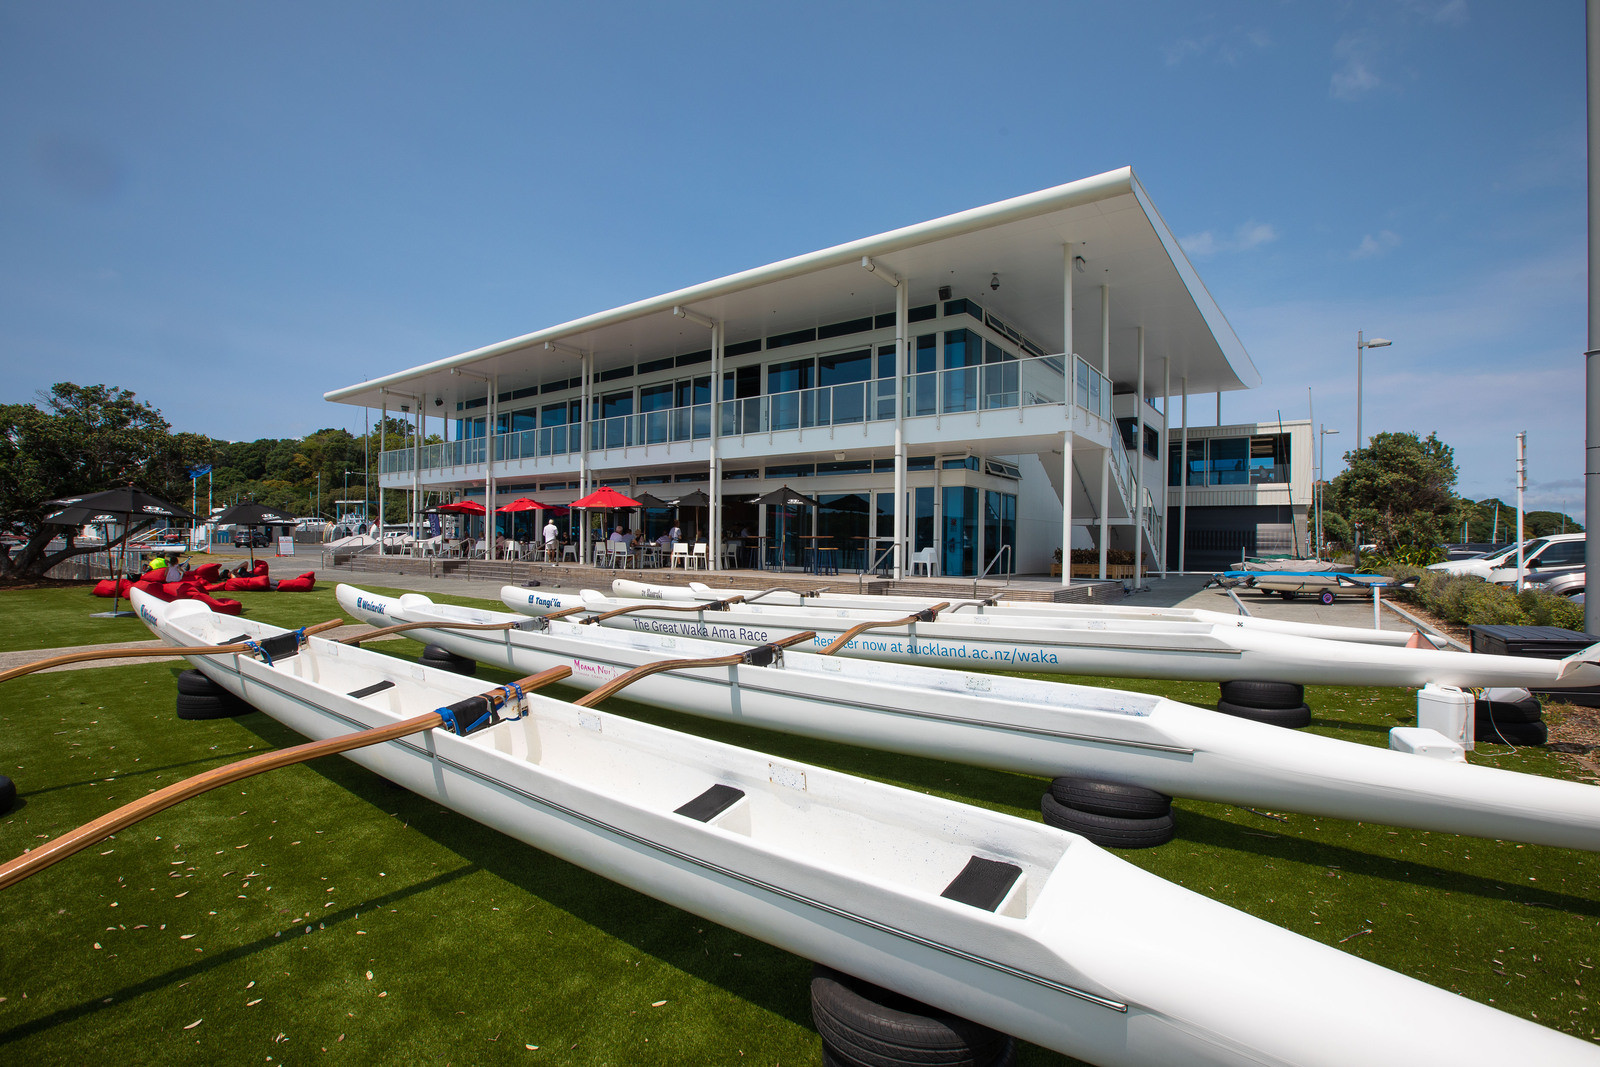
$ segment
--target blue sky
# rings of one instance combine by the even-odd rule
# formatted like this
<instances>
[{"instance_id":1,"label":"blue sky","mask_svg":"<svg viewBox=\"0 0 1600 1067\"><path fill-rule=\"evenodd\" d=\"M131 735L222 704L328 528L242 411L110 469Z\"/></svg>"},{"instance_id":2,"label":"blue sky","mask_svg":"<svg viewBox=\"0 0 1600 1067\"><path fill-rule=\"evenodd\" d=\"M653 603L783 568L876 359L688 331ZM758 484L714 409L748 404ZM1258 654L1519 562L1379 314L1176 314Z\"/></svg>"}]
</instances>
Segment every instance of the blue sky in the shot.
<instances>
[{"instance_id":1,"label":"blue sky","mask_svg":"<svg viewBox=\"0 0 1600 1067\"><path fill-rule=\"evenodd\" d=\"M1465 494L1513 496L1515 432L1529 431L1530 504L1581 511L1586 284L1584 7L1578 0L1537 2L889 4L30 4L0 1L0 347L8 373L0 400L21 402L57 380L131 387L181 428L233 439L293 435L351 422L351 410L319 399L326 390L747 267L1131 164L1264 375L1261 389L1223 397L1224 421L1306 416L1308 386L1340 452L1353 441L1356 330L1395 340L1367 357L1363 429L1436 432L1456 450ZM1195 422L1215 420L1213 400L1191 401Z\"/></svg>"}]
</instances>

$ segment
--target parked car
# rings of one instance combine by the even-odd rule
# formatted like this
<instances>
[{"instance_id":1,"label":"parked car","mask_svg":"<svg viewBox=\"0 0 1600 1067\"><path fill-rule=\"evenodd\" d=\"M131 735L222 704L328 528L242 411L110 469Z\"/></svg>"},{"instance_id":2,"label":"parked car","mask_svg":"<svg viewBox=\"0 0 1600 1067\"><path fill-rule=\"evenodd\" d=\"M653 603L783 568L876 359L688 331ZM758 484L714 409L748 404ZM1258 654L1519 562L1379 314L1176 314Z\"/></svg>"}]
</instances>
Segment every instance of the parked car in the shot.
<instances>
[{"instance_id":1,"label":"parked car","mask_svg":"<svg viewBox=\"0 0 1600 1067\"><path fill-rule=\"evenodd\" d=\"M1584 569L1586 557L1586 533L1548 535L1526 543L1523 550L1524 565L1523 578L1525 583L1532 580L1545 581L1556 576ZM1514 585L1518 577L1516 552L1513 548L1509 556L1489 574L1487 580L1500 585Z\"/></svg>"},{"instance_id":2,"label":"parked car","mask_svg":"<svg viewBox=\"0 0 1600 1067\"><path fill-rule=\"evenodd\" d=\"M1581 603L1585 591L1586 579L1586 569L1580 569L1546 577L1541 576L1529 581L1525 581L1524 588L1531 588L1574 599Z\"/></svg>"},{"instance_id":3,"label":"parked car","mask_svg":"<svg viewBox=\"0 0 1600 1067\"><path fill-rule=\"evenodd\" d=\"M1504 566L1504 562L1509 556L1514 566L1516 546L1512 544L1492 553L1467 559L1451 560L1430 565L1428 570L1458 576L1471 575L1487 580L1491 572L1498 567ZM1540 538L1527 544L1543 543Z\"/></svg>"},{"instance_id":4,"label":"parked car","mask_svg":"<svg viewBox=\"0 0 1600 1067\"><path fill-rule=\"evenodd\" d=\"M1446 561L1456 561L1476 558L1481 556L1493 554L1513 545L1501 542L1471 543L1446 544L1439 546L1444 552Z\"/></svg>"},{"instance_id":5,"label":"parked car","mask_svg":"<svg viewBox=\"0 0 1600 1067\"><path fill-rule=\"evenodd\" d=\"M232 543L237 546L267 547L270 543L268 531L263 528L236 527L232 532Z\"/></svg>"}]
</instances>

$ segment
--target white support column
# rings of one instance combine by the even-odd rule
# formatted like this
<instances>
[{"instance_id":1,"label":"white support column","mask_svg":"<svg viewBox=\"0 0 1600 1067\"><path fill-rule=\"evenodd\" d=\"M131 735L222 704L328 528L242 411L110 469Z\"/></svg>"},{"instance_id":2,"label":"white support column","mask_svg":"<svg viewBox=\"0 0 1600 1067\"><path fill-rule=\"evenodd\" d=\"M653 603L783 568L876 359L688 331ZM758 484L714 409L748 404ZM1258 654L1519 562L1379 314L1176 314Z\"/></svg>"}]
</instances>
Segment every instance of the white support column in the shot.
<instances>
[{"instance_id":1,"label":"white support column","mask_svg":"<svg viewBox=\"0 0 1600 1067\"><path fill-rule=\"evenodd\" d=\"M1069 427L1063 432L1062 508L1063 512L1062 553L1062 586L1071 585L1072 498L1074 473L1073 456L1073 433L1071 426L1074 411L1073 394L1075 378L1075 366L1073 348L1073 318L1074 314L1073 281L1075 270L1073 244L1067 241L1063 246L1063 357L1066 379L1066 403L1064 407Z\"/></svg>"},{"instance_id":2,"label":"white support column","mask_svg":"<svg viewBox=\"0 0 1600 1067\"><path fill-rule=\"evenodd\" d=\"M1062 556L1062 587L1071 586L1072 494L1074 472L1073 459L1073 433L1070 428L1063 432L1062 443L1063 466L1062 471L1063 498L1062 507L1063 529L1061 550ZM1069 247L1069 270L1070 268L1070 245Z\"/></svg>"},{"instance_id":3,"label":"white support column","mask_svg":"<svg viewBox=\"0 0 1600 1067\"><path fill-rule=\"evenodd\" d=\"M907 455L904 433L904 410L909 367L909 283L901 282L896 291L895 383L895 436L893 532L895 547L893 558L893 575L896 581L903 578L906 565L907 545L910 534L907 476ZM868 505L869 536L876 533L876 510ZM874 542L869 539L867 551Z\"/></svg>"},{"instance_id":4,"label":"white support column","mask_svg":"<svg viewBox=\"0 0 1600 1067\"><path fill-rule=\"evenodd\" d=\"M384 553L384 548L381 534L385 527L385 518L384 495L382 478L383 456L386 450L387 400L385 396L381 401L380 416L380 457L378 481L379 486L378 495L379 528L380 532L379 545L380 556Z\"/></svg>"},{"instance_id":5,"label":"white support column","mask_svg":"<svg viewBox=\"0 0 1600 1067\"><path fill-rule=\"evenodd\" d=\"M1163 423L1160 438L1158 467L1159 511L1162 518L1162 535L1158 550L1160 572L1163 579L1167 576L1169 551L1167 531L1168 525L1168 480L1166 472L1170 461L1170 396L1171 374L1170 357L1163 356Z\"/></svg>"},{"instance_id":6,"label":"white support column","mask_svg":"<svg viewBox=\"0 0 1600 1067\"><path fill-rule=\"evenodd\" d=\"M1181 574L1186 571L1186 542L1187 490L1189 482L1188 425L1187 409L1188 403L1187 376L1182 376L1181 381L1182 399L1181 403L1182 415L1182 430L1180 454L1180 515L1178 549L1178 570Z\"/></svg>"},{"instance_id":7,"label":"white support column","mask_svg":"<svg viewBox=\"0 0 1600 1067\"><path fill-rule=\"evenodd\" d=\"M1114 417L1110 444L1103 453L1100 487L1099 510L1099 559L1098 578L1106 581L1109 541L1109 500L1110 494L1111 448L1119 445ZM1108 388L1110 384L1109 365L1109 323L1109 285L1101 285L1101 373L1105 376Z\"/></svg>"},{"instance_id":8,"label":"white support column","mask_svg":"<svg viewBox=\"0 0 1600 1067\"><path fill-rule=\"evenodd\" d=\"M1142 504L1143 474L1145 463L1142 450L1145 424L1144 419L1146 368L1145 327L1141 325L1137 329L1138 365L1136 400L1135 442L1133 472L1133 529L1135 541L1133 588L1136 592L1142 584L1143 566L1143 522L1144 516Z\"/></svg>"},{"instance_id":9,"label":"white support column","mask_svg":"<svg viewBox=\"0 0 1600 1067\"><path fill-rule=\"evenodd\" d=\"M719 405L725 332L725 325L719 321L712 324L712 375L711 424L709 443L709 474L710 502L708 510L708 554L707 567L714 571L720 570L722 531L722 491L721 482L722 460L717 446L720 430Z\"/></svg>"},{"instance_id":10,"label":"white support column","mask_svg":"<svg viewBox=\"0 0 1600 1067\"><path fill-rule=\"evenodd\" d=\"M485 483L485 522L484 535L486 560L495 560L495 527L494 522L495 496L494 466L497 420L497 378L491 375L487 380L486 450ZM420 406L418 439L420 447Z\"/></svg>"},{"instance_id":11,"label":"white support column","mask_svg":"<svg viewBox=\"0 0 1600 1067\"><path fill-rule=\"evenodd\" d=\"M589 422L592 382L592 354L585 353L580 355L580 371L583 379L580 394L579 440L580 448L579 459L580 465L580 495L587 495L590 491L587 458L589 447L588 420ZM589 534L591 526L586 510L580 520L579 551L579 563L589 562L590 558Z\"/></svg>"},{"instance_id":12,"label":"white support column","mask_svg":"<svg viewBox=\"0 0 1600 1067\"><path fill-rule=\"evenodd\" d=\"M908 356L909 282L865 255L859 264L862 268L896 289L895 384L896 391L895 402L893 498L893 543L891 555L893 579L899 580L904 577L906 565L905 552L908 530L906 470L906 453L904 441L904 406ZM868 514L869 530L866 551L870 557L876 529L876 510L869 502ZM869 396L869 404L875 404L877 399Z\"/></svg>"}]
</instances>

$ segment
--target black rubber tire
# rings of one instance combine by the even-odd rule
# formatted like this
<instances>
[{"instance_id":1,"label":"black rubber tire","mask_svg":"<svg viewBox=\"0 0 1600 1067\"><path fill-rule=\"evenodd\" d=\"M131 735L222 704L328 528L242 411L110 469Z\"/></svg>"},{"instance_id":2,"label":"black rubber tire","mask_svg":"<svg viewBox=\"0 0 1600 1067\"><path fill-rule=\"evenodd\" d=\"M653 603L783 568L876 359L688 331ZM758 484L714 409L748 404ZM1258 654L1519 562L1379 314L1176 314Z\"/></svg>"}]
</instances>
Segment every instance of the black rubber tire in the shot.
<instances>
[{"instance_id":1,"label":"black rubber tire","mask_svg":"<svg viewBox=\"0 0 1600 1067\"><path fill-rule=\"evenodd\" d=\"M425 646L420 661L423 665L467 676L476 676L478 665L477 661L468 657L459 656L440 646L432 644Z\"/></svg>"},{"instance_id":2,"label":"black rubber tire","mask_svg":"<svg viewBox=\"0 0 1600 1067\"><path fill-rule=\"evenodd\" d=\"M1080 811L1063 805L1047 792L1040 797L1043 820L1047 825L1079 834L1094 843L1103 847L1123 849L1154 847L1170 841L1175 833L1175 819L1170 811L1164 815L1150 818L1125 818Z\"/></svg>"},{"instance_id":3,"label":"black rubber tire","mask_svg":"<svg viewBox=\"0 0 1600 1067\"><path fill-rule=\"evenodd\" d=\"M11 810L16 798L17 792L15 784L8 776L0 775L0 815L4 815Z\"/></svg>"},{"instance_id":4,"label":"black rubber tire","mask_svg":"<svg viewBox=\"0 0 1600 1067\"><path fill-rule=\"evenodd\" d=\"M1477 700L1475 713L1480 722L1493 721L1499 723L1536 723L1542 721L1542 707L1539 698L1531 695L1515 701L1487 700Z\"/></svg>"},{"instance_id":5,"label":"black rubber tire","mask_svg":"<svg viewBox=\"0 0 1600 1067\"><path fill-rule=\"evenodd\" d=\"M179 693L176 702L177 718L187 720L201 720L223 718L247 713L254 710L250 705L228 693L220 695Z\"/></svg>"},{"instance_id":6,"label":"black rubber tire","mask_svg":"<svg viewBox=\"0 0 1600 1067\"><path fill-rule=\"evenodd\" d=\"M1061 804L1080 811L1103 815L1130 818L1152 818L1168 814L1171 809L1171 797L1157 791L1138 786L1079 777L1065 776L1051 780L1049 793Z\"/></svg>"},{"instance_id":7,"label":"black rubber tire","mask_svg":"<svg viewBox=\"0 0 1600 1067\"><path fill-rule=\"evenodd\" d=\"M1542 722L1525 723L1500 721L1487 724L1474 732L1476 742L1496 744L1502 743L1518 747L1543 746L1548 740L1548 729L1546 724Z\"/></svg>"},{"instance_id":8,"label":"black rubber tire","mask_svg":"<svg viewBox=\"0 0 1600 1067\"><path fill-rule=\"evenodd\" d=\"M1014 1038L1007 1037L1005 1042L995 1059L990 1061L988 1067L1014 1067L1017 1062L1017 1045ZM822 1047L822 1067L861 1067L856 1061L838 1055L824 1040Z\"/></svg>"},{"instance_id":9,"label":"black rubber tire","mask_svg":"<svg viewBox=\"0 0 1600 1067\"><path fill-rule=\"evenodd\" d=\"M1311 711L1308 705L1303 704L1293 708L1265 708L1247 705L1239 705L1225 700L1218 702L1217 709L1220 713L1270 725L1293 729L1307 727L1311 721Z\"/></svg>"},{"instance_id":10,"label":"black rubber tire","mask_svg":"<svg viewBox=\"0 0 1600 1067\"><path fill-rule=\"evenodd\" d=\"M995 1030L929 1006L816 963L811 982L811 1007L814 1024L823 1041L825 1051L835 1062L850 1067L903 1067L936 1064L952 1067L992 1067L1004 1053L1010 1039Z\"/></svg>"},{"instance_id":11,"label":"black rubber tire","mask_svg":"<svg viewBox=\"0 0 1600 1067\"><path fill-rule=\"evenodd\" d=\"M1297 683L1245 679L1220 682L1220 699L1232 704L1260 708L1295 708L1305 703L1304 686Z\"/></svg>"},{"instance_id":12,"label":"black rubber tire","mask_svg":"<svg viewBox=\"0 0 1600 1067\"><path fill-rule=\"evenodd\" d=\"M227 694L227 690L197 669L184 670L178 677L177 688L179 693L196 695L215 696Z\"/></svg>"},{"instance_id":13,"label":"black rubber tire","mask_svg":"<svg viewBox=\"0 0 1600 1067\"><path fill-rule=\"evenodd\" d=\"M1292 601L1296 599L1298 595L1297 591L1289 590L1281 590L1278 594L1283 601Z\"/></svg>"},{"instance_id":14,"label":"black rubber tire","mask_svg":"<svg viewBox=\"0 0 1600 1067\"><path fill-rule=\"evenodd\" d=\"M1331 605L1336 601L1336 596L1334 592L1330 590L1325 590L1320 595L1319 600L1324 605Z\"/></svg>"}]
</instances>

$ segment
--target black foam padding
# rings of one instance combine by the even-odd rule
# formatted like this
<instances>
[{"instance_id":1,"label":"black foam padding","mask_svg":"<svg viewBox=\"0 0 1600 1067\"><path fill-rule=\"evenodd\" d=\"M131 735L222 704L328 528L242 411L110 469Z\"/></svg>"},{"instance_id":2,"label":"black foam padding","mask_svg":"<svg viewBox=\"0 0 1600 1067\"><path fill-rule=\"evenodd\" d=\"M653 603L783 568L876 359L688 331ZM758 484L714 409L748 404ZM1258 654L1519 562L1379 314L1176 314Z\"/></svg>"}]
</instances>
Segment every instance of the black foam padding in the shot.
<instances>
[{"instance_id":1,"label":"black foam padding","mask_svg":"<svg viewBox=\"0 0 1600 1067\"><path fill-rule=\"evenodd\" d=\"M360 699L394 687L394 682L387 680L382 680L372 685L350 692L348 695L353 698Z\"/></svg>"},{"instance_id":2,"label":"black foam padding","mask_svg":"<svg viewBox=\"0 0 1600 1067\"><path fill-rule=\"evenodd\" d=\"M708 822L725 811L745 795L744 791L725 784L717 784L679 808L674 813L702 822Z\"/></svg>"},{"instance_id":3,"label":"black foam padding","mask_svg":"<svg viewBox=\"0 0 1600 1067\"><path fill-rule=\"evenodd\" d=\"M963 870L940 895L946 898L991 912L995 911L1022 873L1021 868L1014 864L972 856Z\"/></svg>"}]
</instances>

